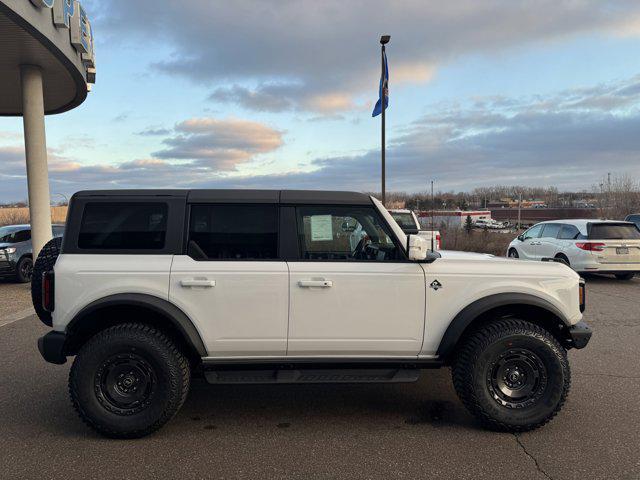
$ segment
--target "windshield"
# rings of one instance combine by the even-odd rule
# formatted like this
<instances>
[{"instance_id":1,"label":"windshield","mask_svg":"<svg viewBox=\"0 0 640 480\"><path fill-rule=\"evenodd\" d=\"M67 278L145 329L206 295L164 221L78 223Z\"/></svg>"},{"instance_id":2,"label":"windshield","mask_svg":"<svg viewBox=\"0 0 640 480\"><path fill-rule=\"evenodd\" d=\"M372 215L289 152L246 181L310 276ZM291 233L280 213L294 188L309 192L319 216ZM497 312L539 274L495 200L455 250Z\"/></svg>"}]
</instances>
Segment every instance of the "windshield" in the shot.
<instances>
[{"instance_id":1,"label":"windshield","mask_svg":"<svg viewBox=\"0 0 640 480\"><path fill-rule=\"evenodd\" d=\"M389 212L393 218L403 230L406 229L412 229L414 230L419 227L417 226L412 214L408 212Z\"/></svg>"},{"instance_id":2,"label":"windshield","mask_svg":"<svg viewBox=\"0 0 640 480\"><path fill-rule=\"evenodd\" d=\"M600 224L592 224L589 233L589 239L608 240L640 239L640 230L634 224L624 224L602 223Z\"/></svg>"},{"instance_id":3,"label":"windshield","mask_svg":"<svg viewBox=\"0 0 640 480\"><path fill-rule=\"evenodd\" d=\"M22 240L16 238L16 233L20 232L20 229L15 227L0 227L0 243L16 243Z\"/></svg>"},{"instance_id":4,"label":"windshield","mask_svg":"<svg viewBox=\"0 0 640 480\"><path fill-rule=\"evenodd\" d=\"M378 210L391 227L402 248L406 251L407 239L406 235L402 229L383 205L380 201L373 197L370 197Z\"/></svg>"}]
</instances>

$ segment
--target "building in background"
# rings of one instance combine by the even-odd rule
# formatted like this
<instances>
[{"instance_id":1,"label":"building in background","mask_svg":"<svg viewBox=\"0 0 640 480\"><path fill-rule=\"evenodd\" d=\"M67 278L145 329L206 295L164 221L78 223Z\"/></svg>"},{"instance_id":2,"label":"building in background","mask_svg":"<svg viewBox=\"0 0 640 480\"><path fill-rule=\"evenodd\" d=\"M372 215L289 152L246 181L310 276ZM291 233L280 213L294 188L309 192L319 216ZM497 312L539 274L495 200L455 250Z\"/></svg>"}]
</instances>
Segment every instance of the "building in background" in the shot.
<instances>
[{"instance_id":1,"label":"building in background","mask_svg":"<svg viewBox=\"0 0 640 480\"><path fill-rule=\"evenodd\" d=\"M491 211L487 210L472 210L468 211L458 210L437 210L433 212L433 224L436 229L443 225L447 228L460 228L464 227L468 215L473 223L479 220L492 220ZM432 211L421 211L416 213L419 219L421 226L426 228L431 225Z\"/></svg>"},{"instance_id":2,"label":"building in background","mask_svg":"<svg viewBox=\"0 0 640 480\"><path fill-rule=\"evenodd\" d=\"M28 190L34 258L52 235L45 127L45 115L65 112L81 104L86 98L91 86L95 81L94 45L90 22L80 2L73 0L0 0L0 116L23 116Z\"/></svg>"}]
</instances>

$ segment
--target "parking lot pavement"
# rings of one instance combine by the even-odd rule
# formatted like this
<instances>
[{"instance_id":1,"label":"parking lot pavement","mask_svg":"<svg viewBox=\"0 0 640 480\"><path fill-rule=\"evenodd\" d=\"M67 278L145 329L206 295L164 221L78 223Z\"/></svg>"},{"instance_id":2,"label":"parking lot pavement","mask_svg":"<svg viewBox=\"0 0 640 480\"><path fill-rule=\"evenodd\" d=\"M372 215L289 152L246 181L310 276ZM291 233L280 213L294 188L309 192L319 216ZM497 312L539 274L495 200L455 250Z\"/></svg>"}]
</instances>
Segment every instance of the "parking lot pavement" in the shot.
<instances>
[{"instance_id":1,"label":"parking lot pavement","mask_svg":"<svg viewBox=\"0 0 640 480\"><path fill-rule=\"evenodd\" d=\"M18 284L6 279L0 279L0 326L22 318L33 313L33 309L30 294L30 284Z\"/></svg>"},{"instance_id":2,"label":"parking lot pavement","mask_svg":"<svg viewBox=\"0 0 640 480\"><path fill-rule=\"evenodd\" d=\"M496 433L481 430L455 397L447 369L426 372L418 383L393 385L211 386L196 379L186 404L176 418L154 436L134 441L118 441L103 439L85 428L73 411L68 400L66 382L69 366L46 365L35 348L36 338L48 330L33 316L0 327L0 478L7 478L226 478L315 478L384 479L409 478L640 479L640 279L627 282L595 277L588 279L586 320L594 329L594 337L586 350L569 352L573 371L572 391L563 410L553 422L538 431L517 435ZM1 312L19 312L28 302L28 289L0 283ZM4 295L15 295L16 308L5 306Z\"/></svg>"}]
</instances>

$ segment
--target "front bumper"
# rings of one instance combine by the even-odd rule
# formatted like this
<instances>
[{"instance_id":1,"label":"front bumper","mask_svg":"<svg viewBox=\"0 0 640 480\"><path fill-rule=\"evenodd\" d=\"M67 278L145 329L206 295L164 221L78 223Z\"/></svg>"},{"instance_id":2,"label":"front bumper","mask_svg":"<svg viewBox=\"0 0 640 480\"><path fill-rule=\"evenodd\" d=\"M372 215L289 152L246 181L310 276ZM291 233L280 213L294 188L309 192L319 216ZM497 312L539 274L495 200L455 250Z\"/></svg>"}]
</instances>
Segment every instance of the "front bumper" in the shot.
<instances>
[{"instance_id":1,"label":"front bumper","mask_svg":"<svg viewBox=\"0 0 640 480\"><path fill-rule=\"evenodd\" d=\"M588 343L592 335L592 329L583 321L581 321L576 324L568 328L567 333L568 333L567 346L572 348L581 349L585 347Z\"/></svg>"},{"instance_id":2,"label":"front bumper","mask_svg":"<svg viewBox=\"0 0 640 480\"><path fill-rule=\"evenodd\" d=\"M16 273L16 263L8 258L4 255L0 253L0 277L4 276L13 275Z\"/></svg>"},{"instance_id":3,"label":"front bumper","mask_svg":"<svg viewBox=\"0 0 640 480\"><path fill-rule=\"evenodd\" d=\"M55 364L62 364L66 363L65 347L67 339L67 336L63 332L52 331L38 339L38 348L42 356L47 362Z\"/></svg>"}]
</instances>

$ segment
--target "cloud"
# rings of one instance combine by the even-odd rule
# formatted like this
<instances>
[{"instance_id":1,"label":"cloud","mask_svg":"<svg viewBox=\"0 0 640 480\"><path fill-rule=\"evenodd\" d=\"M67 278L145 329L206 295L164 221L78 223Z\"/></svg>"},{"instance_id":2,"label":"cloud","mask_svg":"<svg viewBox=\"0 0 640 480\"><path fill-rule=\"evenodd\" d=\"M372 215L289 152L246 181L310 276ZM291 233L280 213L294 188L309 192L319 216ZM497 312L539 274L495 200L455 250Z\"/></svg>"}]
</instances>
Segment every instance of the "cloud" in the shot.
<instances>
[{"instance_id":1,"label":"cloud","mask_svg":"<svg viewBox=\"0 0 640 480\"><path fill-rule=\"evenodd\" d=\"M150 126L143 130L135 133L137 134L135 135L146 136L165 136L170 134L171 130L166 128Z\"/></svg>"},{"instance_id":2,"label":"cloud","mask_svg":"<svg viewBox=\"0 0 640 480\"><path fill-rule=\"evenodd\" d=\"M188 78L197 83L212 86L212 101L233 101L248 109L261 111L308 110L318 113L338 112L361 107L354 99L375 90L379 76L378 38L381 33L391 33L389 49L391 89L405 83L424 83L431 79L437 67L468 55L510 50L526 44L552 41L586 33L629 34L637 31L640 5L636 0L540 0L533 2L525 0L460 0L453 2L417 0L353 0L299 1L261 0L229 2L150 0L112 0L108 2L92 2L88 7L105 41L158 42L172 51L172 55L150 65L157 71Z\"/></svg>"},{"instance_id":3,"label":"cloud","mask_svg":"<svg viewBox=\"0 0 640 480\"><path fill-rule=\"evenodd\" d=\"M401 134L389 138L387 157L387 183L389 191L425 191L430 179L435 179L437 188L444 190L470 190L477 187L501 184L551 185L577 191L589 188L608 172L640 174L640 75L626 80L567 90L550 95L525 98L479 97L430 108L433 113L404 126ZM374 191L379 189L379 150L370 150L357 155L311 158L304 168L267 175L248 175L235 167L263 154L272 152L282 144L281 132L262 124L233 119L193 118L177 124L165 141L165 154L112 165L93 165L66 158L63 151L50 150L50 174L52 191L68 193L87 188L293 188ZM0 161L5 167L0 175L3 187L0 200L14 200L25 196L23 147L0 147Z\"/></svg>"},{"instance_id":4,"label":"cloud","mask_svg":"<svg viewBox=\"0 0 640 480\"><path fill-rule=\"evenodd\" d=\"M182 122L176 125L173 135L163 140L166 147L152 155L161 159L193 160L199 166L218 171L234 171L239 164L245 163L259 154L267 153L275 150L283 145L282 133L261 123L243 120L233 119L222 120L210 118L194 118Z\"/></svg>"}]
</instances>

